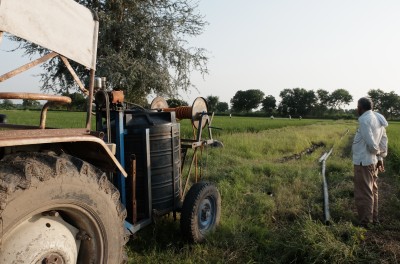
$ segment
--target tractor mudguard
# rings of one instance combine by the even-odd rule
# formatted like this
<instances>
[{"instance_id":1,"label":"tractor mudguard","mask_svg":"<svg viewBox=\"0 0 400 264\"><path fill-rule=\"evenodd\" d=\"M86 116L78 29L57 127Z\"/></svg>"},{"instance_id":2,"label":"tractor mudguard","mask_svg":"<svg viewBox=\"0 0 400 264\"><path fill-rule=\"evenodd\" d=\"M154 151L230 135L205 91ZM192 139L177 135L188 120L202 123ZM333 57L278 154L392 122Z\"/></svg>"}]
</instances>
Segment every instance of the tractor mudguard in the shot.
<instances>
[{"instance_id":1,"label":"tractor mudguard","mask_svg":"<svg viewBox=\"0 0 400 264\"><path fill-rule=\"evenodd\" d=\"M18 130L6 130L0 131L0 147L35 146L47 145L45 147L51 149L51 145L57 145L57 148L70 155L80 158L105 171L114 171L116 167L125 177L127 177L127 173L121 165L105 142L100 138L90 134L87 130L82 128L80 129L40 129Z\"/></svg>"}]
</instances>

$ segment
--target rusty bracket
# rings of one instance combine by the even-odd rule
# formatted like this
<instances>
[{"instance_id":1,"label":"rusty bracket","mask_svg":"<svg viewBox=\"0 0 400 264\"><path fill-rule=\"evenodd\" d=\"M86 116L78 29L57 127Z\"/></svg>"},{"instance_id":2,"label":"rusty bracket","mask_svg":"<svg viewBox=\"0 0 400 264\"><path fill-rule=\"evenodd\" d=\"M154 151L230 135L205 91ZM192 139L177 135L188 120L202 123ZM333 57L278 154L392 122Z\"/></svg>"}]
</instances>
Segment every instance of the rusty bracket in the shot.
<instances>
[{"instance_id":1,"label":"rusty bracket","mask_svg":"<svg viewBox=\"0 0 400 264\"><path fill-rule=\"evenodd\" d=\"M42 108L41 113L40 120L40 124L39 128L41 129L45 129L47 114L48 109L49 107L58 103L61 104L67 102L46 102Z\"/></svg>"},{"instance_id":2,"label":"rusty bracket","mask_svg":"<svg viewBox=\"0 0 400 264\"><path fill-rule=\"evenodd\" d=\"M34 67L44 62L57 56L58 54L54 52L50 52L42 57L37 59L22 66L5 74L1 76L0 77L0 82L2 82L17 75Z\"/></svg>"},{"instance_id":3,"label":"rusty bracket","mask_svg":"<svg viewBox=\"0 0 400 264\"><path fill-rule=\"evenodd\" d=\"M84 94L88 95L89 93L89 91L85 88L83 84L74 70L68 60L68 59L63 56L60 55L61 60L62 60L72 76L78 85L80 89Z\"/></svg>"}]
</instances>

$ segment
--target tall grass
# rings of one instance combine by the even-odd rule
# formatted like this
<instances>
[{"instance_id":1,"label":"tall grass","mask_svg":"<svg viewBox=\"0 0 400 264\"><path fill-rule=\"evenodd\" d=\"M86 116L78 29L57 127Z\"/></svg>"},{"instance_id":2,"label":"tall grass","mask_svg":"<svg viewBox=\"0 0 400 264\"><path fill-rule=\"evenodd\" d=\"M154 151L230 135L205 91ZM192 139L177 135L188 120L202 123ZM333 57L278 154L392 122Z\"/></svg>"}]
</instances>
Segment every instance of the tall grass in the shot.
<instances>
[{"instance_id":1,"label":"tall grass","mask_svg":"<svg viewBox=\"0 0 400 264\"><path fill-rule=\"evenodd\" d=\"M204 154L208 167L207 179L217 184L222 196L223 208L221 225L218 230L205 244L192 246L186 244L179 238L179 225L168 218L162 220L150 230L138 234L137 239L130 242L130 262L149 263L343 263L356 262L361 251L360 245L364 235L364 230L353 226L351 222L354 218L352 210L348 205L352 200L349 190L339 190L338 186L343 185L349 189L351 185L351 162L347 162L349 154L345 149L351 135L339 140L347 129L355 131L355 122L326 122L319 124L274 129L256 132L222 133L219 139L224 142L224 149L213 149ZM322 152L335 145L333 157L334 163L329 169L329 175L336 177L334 188L338 189L332 198L337 202L333 216L333 225L328 227L322 224L323 219L320 165L316 162ZM312 142L323 142L327 146L297 160L282 162L282 157L297 153L309 147ZM151 239L144 247L142 243L147 239Z\"/></svg>"},{"instance_id":2,"label":"tall grass","mask_svg":"<svg viewBox=\"0 0 400 264\"><path fill-rule=\"evenodd\" d=\"M386 173L381 176L383 185L382 215L386 224L368 231L355 226L357 222L353 199L353 175L351 157L351 144L357 124L355 121L335 121L272 119L264 118L215 117L213 125L224 130L213 130L214 136L225 144L224 149L209 149L203 152L202 159L200 163L204 172L203 179L214 182L219 188L222 198L222 213L221 224L215 233L211 235L205 243L198 245L190 245L181 239L179 223L170 216L155 219L155 224L137 233L128 244L129 263L397 263L399 256L399 244L395 236L400 237L400 182L399 178L400 138L400 123L391 123L388 129L390 147ZM333 146L335 150L327 163L327 174L329 189L332 226L323 225L323 208L322 185L318 158ZM85 121L84 113L71 114L54 112L54 121L51 120L53 113L49 113L49 126L72 126ZM325 146L299 158L287 160L282 158L303 152L312 144L323 142ZM192 133L189 121L182 121L182 137L191 137ZM10 121L22 122L22 111L13 112L6 112ZM348 129L349 133L343 136Z\"/></svg>"}]
</instances>

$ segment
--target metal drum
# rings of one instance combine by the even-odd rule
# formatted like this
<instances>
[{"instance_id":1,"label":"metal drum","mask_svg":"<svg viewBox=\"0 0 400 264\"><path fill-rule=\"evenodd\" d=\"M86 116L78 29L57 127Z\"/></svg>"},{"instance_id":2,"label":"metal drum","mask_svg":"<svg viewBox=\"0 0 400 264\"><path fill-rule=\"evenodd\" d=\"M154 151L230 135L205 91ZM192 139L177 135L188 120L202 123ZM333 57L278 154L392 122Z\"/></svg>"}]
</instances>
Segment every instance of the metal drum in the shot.
<instances>
[{"instance_id":1,"label":"metal drum","mask_svg":"<svg viewBox=\"0 0 400 264\"><path fill-rule=\"evenodd\" d=\"M145 131L149 128L150 142L150 163L152 199L152 210L157 214L164 214L173 211L180 200L180 169L181 165L180 152L180 125L176 122L175 113L163 112L136 111L126 117L125 152L126 164L131 164L132 155L136 156L136 190L137 212L142 214L146 209L145 203L147 198L146 183L146 177L148 170L146 163L146 150ZM144 217L139 214L138 218Z\"/></svg>"}]
</instances>

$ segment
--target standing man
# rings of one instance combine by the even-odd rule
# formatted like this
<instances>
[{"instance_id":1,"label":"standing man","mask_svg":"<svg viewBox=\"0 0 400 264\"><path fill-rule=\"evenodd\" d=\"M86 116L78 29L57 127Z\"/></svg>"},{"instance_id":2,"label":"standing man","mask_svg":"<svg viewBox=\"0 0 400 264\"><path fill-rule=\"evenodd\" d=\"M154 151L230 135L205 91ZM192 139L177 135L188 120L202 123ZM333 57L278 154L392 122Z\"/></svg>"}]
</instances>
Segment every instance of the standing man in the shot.
<instances>
[{"instance_id":1,"label":"standing man","mask_svg":"<svg viewBox=\"0 0 400 264\"><path fill-rule=\"evenodd\" d=\"M363 97L359 99L357 108L359 116L359 127L355 136L352 147L354 170L354 191L355 203L357 208L359 221L362 226L367 227L371 223L378 223L378 188L377 183L378 171L383 172L384 170L383 158L387 156L387 146L388 140L385 127L389 126L386 120L382 115L373 111L373 104L370 98Z\"/></svg>"}]
</instances>

